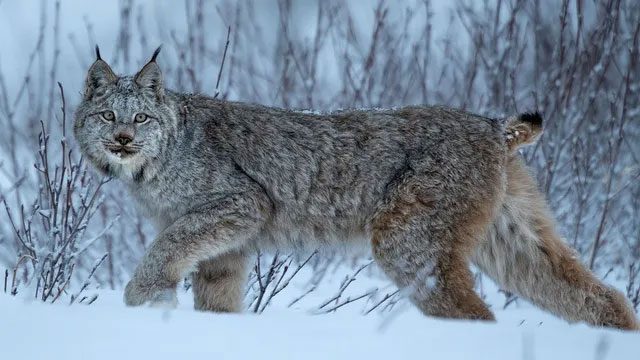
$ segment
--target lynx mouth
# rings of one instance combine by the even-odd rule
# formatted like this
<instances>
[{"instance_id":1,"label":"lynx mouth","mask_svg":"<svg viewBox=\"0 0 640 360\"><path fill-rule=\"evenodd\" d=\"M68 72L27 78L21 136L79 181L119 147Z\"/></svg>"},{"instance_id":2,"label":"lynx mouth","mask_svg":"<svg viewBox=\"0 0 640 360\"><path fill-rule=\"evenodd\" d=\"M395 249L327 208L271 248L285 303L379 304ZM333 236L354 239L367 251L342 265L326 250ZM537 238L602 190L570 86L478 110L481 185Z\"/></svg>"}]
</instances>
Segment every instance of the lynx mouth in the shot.
<instances>
[{"instance_id":1,"label":"lynx mouth","mask_svg":"<svg viewBox=\"0 0 640 360\"><path fill-rule=\"evenodd\" d=\"M138 151L134 149L126 147L127 146L106 146L107 151L118 158L125 158L130 157L136 154Z\"/></svg>"}]
</instances>

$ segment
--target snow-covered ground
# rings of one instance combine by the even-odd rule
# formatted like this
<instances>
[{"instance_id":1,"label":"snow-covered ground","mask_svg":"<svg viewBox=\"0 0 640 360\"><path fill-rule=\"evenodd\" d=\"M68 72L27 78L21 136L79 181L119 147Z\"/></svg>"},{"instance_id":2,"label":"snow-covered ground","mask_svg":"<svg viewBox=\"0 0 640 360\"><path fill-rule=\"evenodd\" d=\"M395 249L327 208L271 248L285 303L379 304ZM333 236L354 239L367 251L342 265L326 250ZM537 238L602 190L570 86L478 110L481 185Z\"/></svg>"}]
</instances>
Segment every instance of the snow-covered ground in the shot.
<instances>
[{"instance_id":1,"label":"snow-covered ground","mask_svg":"<svg viewBox=\"0 0 640 360\"><path fill-rule=\"evenodd\" d=\"M354 302L331 314L313 315L309 308L322 302L321 297L312 293L292 307L288 307L287 294L262 314L218 314L197 312L192 309L190 293L181 291L179 308L171 310L152 308L126 308L122 302L122 291L97 290L98 298L92 305L44 304L19 296L0 295L0 359L187 359L199 357L222 359L407 359L420 358L443 359L564 359L604 359L619 360L640 358L640 334L590 328L583 324L570 325L521 301L502 310L503 297L492 288L485 288L488 302L492 304L498 320L492 324L426 318L402 301L390 312L375 311L366 316L362 315L364 302ZM354 283L353 293L376 282L383 287L386 282L359 276Z\"/></svg>"}]
</instances>

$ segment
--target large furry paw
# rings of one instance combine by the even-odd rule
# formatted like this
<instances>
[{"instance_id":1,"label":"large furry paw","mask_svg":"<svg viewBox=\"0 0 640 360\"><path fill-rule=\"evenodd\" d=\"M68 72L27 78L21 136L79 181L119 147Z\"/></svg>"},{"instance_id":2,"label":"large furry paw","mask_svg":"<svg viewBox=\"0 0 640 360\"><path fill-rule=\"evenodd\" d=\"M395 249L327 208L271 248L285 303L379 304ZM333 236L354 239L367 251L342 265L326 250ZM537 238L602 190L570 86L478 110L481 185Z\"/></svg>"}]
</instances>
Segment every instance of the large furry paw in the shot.
<instances>
[{"instance_id":1,"label":"large furry paw","mask_svg":"<svg viewBox=\"0 0 640 360\"><path fill-rule=\"evenodd\" d=\"M126 285L124 296L124 301L127 306L138 306L146 304L155 307L175 308L177 305L177 297L175 288L159 288L152 285L143 285L134 278Z\"/></svg>"}]
</instances>

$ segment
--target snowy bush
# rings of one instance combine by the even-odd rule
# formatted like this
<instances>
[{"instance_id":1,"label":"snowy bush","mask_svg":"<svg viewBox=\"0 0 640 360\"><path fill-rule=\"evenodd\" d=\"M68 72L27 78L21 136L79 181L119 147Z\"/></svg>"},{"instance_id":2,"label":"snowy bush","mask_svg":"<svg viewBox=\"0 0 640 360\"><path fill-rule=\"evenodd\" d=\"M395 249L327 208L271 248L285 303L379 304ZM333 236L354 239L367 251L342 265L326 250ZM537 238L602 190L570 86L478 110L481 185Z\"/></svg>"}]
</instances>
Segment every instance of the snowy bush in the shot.
<instances>
[{"instance_id":1,"label":"snowy bush","mask_svg":"<svg viewBox=\"0 0 640 360\"><path fill-rule=\"evenodd\" d=\"M9 276L8 269L5 273L5 293L7 289L7 281L11 279L10 293L15 296L21 283L28 285L34 292L33 296L43 301L54 302L67 292L76 266L89 266L89 279L108 254L105 254L92 265L86 262L91 259L84 256L84 252L108 230L116 219L91 238L87 238L87 229L101 202L100 188L109 180L97 181L88 174L88 170L81 159L76 159L66 140L66 110L63 87L58 83L62 101L62 137L59 141L59 149L53 144L43 122L38 137L38 148L34 167L37 176L36 180L39 187L33 199L24 199L17 209L11 209L6 198L2 198L7 219L16 241L16 254L17 260ZM71 296L71 302L75 301L88 285L88 277L77 293Z\"/></svg>"}]
</instances>

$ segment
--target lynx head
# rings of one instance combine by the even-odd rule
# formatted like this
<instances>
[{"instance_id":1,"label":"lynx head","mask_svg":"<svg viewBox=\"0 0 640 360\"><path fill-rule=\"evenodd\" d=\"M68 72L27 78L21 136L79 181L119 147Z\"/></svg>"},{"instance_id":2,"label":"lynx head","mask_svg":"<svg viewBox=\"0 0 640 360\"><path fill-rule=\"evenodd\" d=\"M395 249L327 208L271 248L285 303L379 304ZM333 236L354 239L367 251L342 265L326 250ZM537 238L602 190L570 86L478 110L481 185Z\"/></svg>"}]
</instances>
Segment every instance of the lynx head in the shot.
<instances>
[{"instance_id":1,"label":"lynx head","mask_svg":"<svg viewBox=\"0 0 640 360\"><path fill-rule=\"evenodd\" d=\"M97 58L88 71L82 100L75 113L74 132L82 153L101 172L124 180L143 181L151 176L155 172L177 130L177 117L170 100L166 95L161 71L156 61L160 48L155 51L150 61L134 76L117 76L106 62L101 59L98 47L95 48Z\"/></svg>"}]
</instances>

